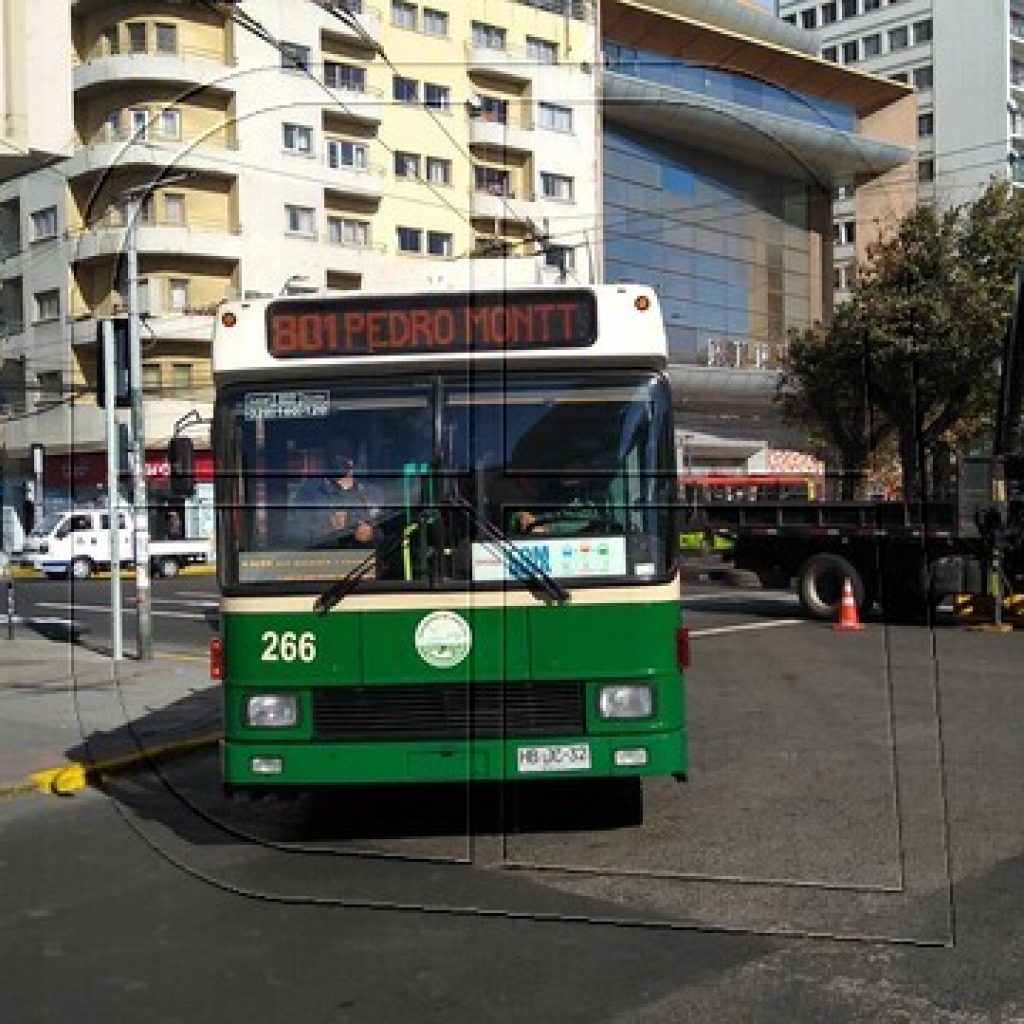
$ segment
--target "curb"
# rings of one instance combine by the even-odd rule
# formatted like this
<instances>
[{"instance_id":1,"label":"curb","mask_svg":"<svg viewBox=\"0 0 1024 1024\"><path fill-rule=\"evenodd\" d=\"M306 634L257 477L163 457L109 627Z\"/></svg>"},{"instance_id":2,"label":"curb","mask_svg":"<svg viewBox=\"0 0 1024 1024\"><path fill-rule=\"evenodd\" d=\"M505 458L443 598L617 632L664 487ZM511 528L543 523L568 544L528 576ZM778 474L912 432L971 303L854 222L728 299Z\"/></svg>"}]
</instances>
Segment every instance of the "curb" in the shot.
<instances>
[{"instance_id":1,"label":"curb","mask_svg":"<svg viewBox=\"0 0 1024 1024\"><path fill-rule=\"evenodd\" d=\"M218 731L177 741L142 748L131 753L94 762L70 762L60 767L46 769L33 773L21 781L10 785L0 785L0 800L33 793L45 795L70 796L105 776L129 772L133 769L152 762L171 759L201 749L219 744L223 736L222 732Z\"/></svg>"},{"instance_id":2,"label":"curb","mask_svg":"<svg viewBox=\"0 0 1024 1024\"><path fill-rule=\"evenodd\" d=\"M43 580L48 578L42 571L22 566L12 566L9 572L10 578L16 580ZM182 567L178 572L177 576L208 576L216 574L216 565L194 565ZM135 573L133 569L124 569L121 574L121 579L135 579ZM96 572L89 578L96 579L110 579L110 572Z\"/></svg>"}]
</instances>

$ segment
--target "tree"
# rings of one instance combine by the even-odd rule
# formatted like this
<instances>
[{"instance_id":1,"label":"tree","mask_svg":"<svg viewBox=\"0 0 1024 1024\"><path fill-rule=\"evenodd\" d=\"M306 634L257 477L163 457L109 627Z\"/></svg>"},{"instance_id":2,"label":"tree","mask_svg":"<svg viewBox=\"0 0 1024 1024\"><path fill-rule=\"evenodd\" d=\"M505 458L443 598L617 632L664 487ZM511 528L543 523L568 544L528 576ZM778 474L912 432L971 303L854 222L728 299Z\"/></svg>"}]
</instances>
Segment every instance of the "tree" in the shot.
<instances>
[{"instance_id":1,"label":"tree","mask_svg":"<svg viewBox=\"0 0 1024 1024\"><path fill-rule=\"evenodd\" d=\"M1011 310L1015 267L1024 259L1024 199L1005 182L993 182L974 203L943 211L921 204L901 220L892 235L873 246L849 302L838 308L830 327L794 338L779 397L784 414L828 442L841 456L844 469L862 469L879 444L895 433L902 465L904 497L921 498L927 457L942 451L951 439L978 429L994 408L999 354Z\"/></svg>"}]
</instances>

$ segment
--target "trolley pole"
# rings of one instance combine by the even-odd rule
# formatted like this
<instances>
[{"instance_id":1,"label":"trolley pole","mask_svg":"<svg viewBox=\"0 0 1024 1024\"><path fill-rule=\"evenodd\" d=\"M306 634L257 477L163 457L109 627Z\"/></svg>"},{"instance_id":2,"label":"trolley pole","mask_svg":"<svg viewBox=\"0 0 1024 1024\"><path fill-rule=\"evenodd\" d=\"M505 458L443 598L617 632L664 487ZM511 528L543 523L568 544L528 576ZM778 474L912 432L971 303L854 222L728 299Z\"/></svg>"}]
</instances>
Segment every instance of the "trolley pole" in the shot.
<instances>
[{"instance_id":1,"label":"trolley pole","mask_svg":"<svg viewBox=\"0 0 1024 1024\"><path fill-rule=\"evenodd\" d=\"M126 242L129 318L129 344L131 415L133 446L133 497L134 553L136 577L137 638L137 655L140 660L149 660L153 658L151 586L149 571L149 529L147 487L145 472L146 459L139 318L137 239L137 223L141 208L142 194L133 191L128 197Z\"/></svg>"},{"instance_id":2,"label":"trolley pole","mask_svg":"<svg viewBox=\"0 0 1024 1024\"><path fill-rule=\"evenodd\" d=\"M113 323L108 317L103 323L103 355L105 375L105 405L107 448L107 496L110 554L111 614L111 640L113 661L123 660L123 639L120 534L119 455L119 438L116 418L115 377L115 343Z\"/></svg>"}]
</instances>

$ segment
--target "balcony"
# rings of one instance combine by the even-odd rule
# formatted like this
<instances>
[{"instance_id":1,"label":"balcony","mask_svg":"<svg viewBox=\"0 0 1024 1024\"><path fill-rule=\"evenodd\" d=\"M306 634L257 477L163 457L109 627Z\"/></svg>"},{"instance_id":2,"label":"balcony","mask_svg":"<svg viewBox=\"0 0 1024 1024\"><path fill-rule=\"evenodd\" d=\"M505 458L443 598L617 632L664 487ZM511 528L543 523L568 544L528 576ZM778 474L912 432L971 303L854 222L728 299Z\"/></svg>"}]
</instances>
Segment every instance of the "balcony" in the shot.
<instances>
[{"instance_id":1,"label":"balcony","mask_svg":"<svg viewBox=\"0 0 1024 1024\"><path fill-rule=\"evenodd\" d=\"M335 4L352 16L367 36L377 43L381 40L382 11L378 7L369 5L363 0L341 0ZM332 34L349 43L353 41L365 42L365 37L336 17L330 17L329 26L322 31L327 40Z\"/></svg>"},{"instance_id":2,"label":"balcony","mask_svg":"<svg viewBox=\"0 0 1024 1024\"><path fill-rule=\"evenodd\" d=\"M383 244L374 244L360 245L337 241L331 238L328 231L321 239L325 246L323 256L325 265L329 271L349 274L364 275L378 267L385 254L386 248Z\"/></svg>"},{"instance_id":3,"label":"balcony","mask_svg":"<svg viewBox=\"0 0 1024 1024\"><path fill-rule=\"evenodd\" d=\"M143 337L166 337L184 341L210 341L212 337L213 321L217 306L206 307L187 307L180 311L167 311L144 314ZM71 344L77 348L95 345L97 334L97 320L92 314L84 314L71 321ZM104 316L125 314L126 309L120 306L111 305L107 308L97 309L96 312Z\"/></svg>"},{"instance_id":4,"label":"balcony","mask_svg":"<svg viewBox=\"0 0 1024 1024\"><path fill-rule=\"evenodd\" d=\"M465 44L465 59L467 72L483 72L518 83L530 82L537 70L538 66L535 61L531 60L524 49L508 48L498 49L480 45L468 40Z\"/></svg>"},{"instance_id":5,"label":"balcony","mask_svg":"<svg viewBox=\"0 0 1024 1024\"><path fill-rule=\"evenodd\" d=\"M518 221L533 215L535 211L532 198L520 196L511 188L503 190L493 187L487 188L476 188L472 194L470 202L471 217L491 219L501 221Z\"/></svg>"},{"instance_id":6,"label":"balcony","mask_svg":"<svg viewBox=\"0 0 1024 1024\"><path fill-rule=\"evenodd\" d=\"M207 224L190 221L186 224L173 224L154 221L140 222L137 231L137 248L140 253L152 252L168 255L199 256L235 262L241 258L242 243L239 229L211 223ZM79 263L94 259L119 256L124 250L126 232L124 226L110 218L89 230L70 236L68 243L68 257L70 262Z\"/></svg>"},{"instance_id":7,"label":"balcony","mask_svg":"<svg viewBox=\"0 0 1024 1024\"><path fill-rule=\"evenodd\" d=\"M530 124L525 121L509 115L503 120L495 116L489 116L485 113L471 118L469 128L469 140L471 145L482 145L497 149L513 150L526 153L532 152L535 147L535 135Z\"/></svg>"},{"instance_id":8,"label":"balcony","mask_svg":"<svg viewBox=\"0 0 1024 1024\"><path fill-rule=\"evenodd\" d=\"M170 85L201 85L234 92L233 78L236 73L234 63L227 61L222 53L194 48L183 47L177 52L148 52L111 54L100 51L74 67L73 82L75 91L81 93L93 89L134 82L163 83Z\"/></svg>"},{"instance_id":9,"label":"balcony","mask_svg":"<svg viewBox=\"0 0 1024 1024\"><path fill-rule=\"evenodd\" d=\"M105 171L114 166L120 167L145 166L162 170L167 169L224 172L229 156L237 150L237 143L233 140L228 141L213 134L185 140L154 137L142 138L125 132L115 133L100 132L84 143L71 158L61 165L62 173L69 178Z\"/></svg>"},{"instance_id":10,"label":"balcony","mask_svg":"<svg viewBox=\"0 0 1024 1024\"><path fill-rule=\"evenodd\" d=\"M325 80L324 82L337 106L329 108L327 112L332 119L347 119L367 124L378 125L382 120L385 108L385 95L380 89L370 89L359 91L333 86Z\"/></svg>"},{"instance_id":11,"label":"balcony","mask_svg":"<svg viewBox=\"0 0 1024 1024\"><path fill-rule=\"evenodd\" d=\"M346 165L328 168L327 173L331 176L325 187L325 192L345 196L354 196L365 199L380 200L384 193L386 185L386 171L381 165L371 164L366 167L355 167Z\"/></svg>"}]
</instances>

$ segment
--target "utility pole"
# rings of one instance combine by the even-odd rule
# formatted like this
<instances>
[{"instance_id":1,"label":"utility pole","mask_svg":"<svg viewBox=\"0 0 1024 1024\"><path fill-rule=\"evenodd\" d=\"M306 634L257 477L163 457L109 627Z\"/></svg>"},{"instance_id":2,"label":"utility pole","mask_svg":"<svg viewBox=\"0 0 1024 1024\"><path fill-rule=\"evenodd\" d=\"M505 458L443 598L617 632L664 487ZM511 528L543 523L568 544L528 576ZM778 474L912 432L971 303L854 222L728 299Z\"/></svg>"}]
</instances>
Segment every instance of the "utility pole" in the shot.
<instances>
[{"instance_id":1,"label":"utility pole","mask_svg":"<svg viewBox=\"0 0 1024 1024\"><path fill-rule=\"evenodd\" d=\"M103 323L102 332L104 370L107 449L107 497L109 530L111 599L111 639L113 661L120 661L123 657L122 607L120 549L119 438L116 420L115 384L116 380L114 325L108 317Z\"/></svg>"}]
</instances>

